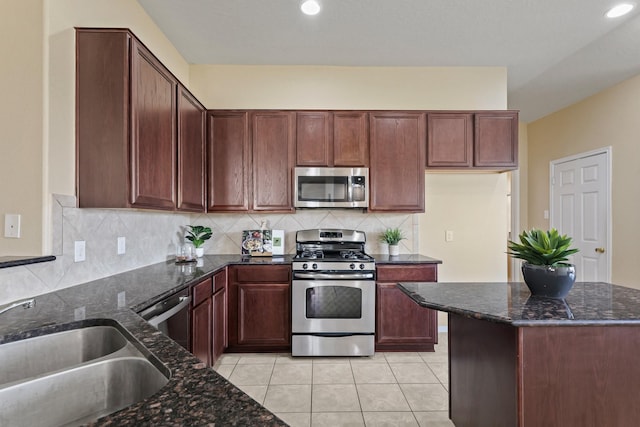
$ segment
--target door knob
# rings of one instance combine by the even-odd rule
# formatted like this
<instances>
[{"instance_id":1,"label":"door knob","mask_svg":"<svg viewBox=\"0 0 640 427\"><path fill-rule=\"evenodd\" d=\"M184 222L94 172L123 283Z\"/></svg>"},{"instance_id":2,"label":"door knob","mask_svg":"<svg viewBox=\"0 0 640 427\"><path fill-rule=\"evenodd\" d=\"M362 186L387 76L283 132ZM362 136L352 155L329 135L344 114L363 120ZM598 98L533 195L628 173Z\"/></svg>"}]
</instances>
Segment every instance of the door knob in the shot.
<instances>
[{"instance_id":1,"label":"door knob","mask_svg":"<svg viewBox=\"0 0 640 427\"><path fill-rule=\"evenodd\" d=\"M596 250L595 251L598 253L603 253L605 252L605 248L599 247L594 249Z\"/></svg>"}]
</instances>

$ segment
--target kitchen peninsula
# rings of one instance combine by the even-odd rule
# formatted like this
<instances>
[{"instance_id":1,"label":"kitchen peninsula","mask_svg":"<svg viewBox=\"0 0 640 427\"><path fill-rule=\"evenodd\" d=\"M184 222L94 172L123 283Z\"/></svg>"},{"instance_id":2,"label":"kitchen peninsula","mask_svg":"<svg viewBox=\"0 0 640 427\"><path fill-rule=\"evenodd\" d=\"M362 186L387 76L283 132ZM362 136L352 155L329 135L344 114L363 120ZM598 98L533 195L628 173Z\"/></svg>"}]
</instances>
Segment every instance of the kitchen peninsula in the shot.
<instances>
[{"instance_id":1,"label":"kitchen peninsula","mask_svg":"<svg viewBox=\"0 0 640 427\"><path fill-rule=\"evenodd\" d=\"M414 283L400 283L399 288L421 306L449 313L449 381L450 417L457 427L472 426L605 426L636 426L640 417L640 407L636 404L640 389L640 370L636 361L640 350L640 290L603 283L576 283L565 300L532 297L524 283Z\"/></svg>"}]
</instances>

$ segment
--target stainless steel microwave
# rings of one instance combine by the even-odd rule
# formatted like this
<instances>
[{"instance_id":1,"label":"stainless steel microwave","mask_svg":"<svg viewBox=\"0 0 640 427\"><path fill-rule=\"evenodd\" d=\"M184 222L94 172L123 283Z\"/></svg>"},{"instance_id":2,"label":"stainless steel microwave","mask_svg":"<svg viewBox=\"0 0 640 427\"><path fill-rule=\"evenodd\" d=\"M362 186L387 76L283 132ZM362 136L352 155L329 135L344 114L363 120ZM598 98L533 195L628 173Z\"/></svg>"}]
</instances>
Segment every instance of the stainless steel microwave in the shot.
<instances>
[{"instance_id":1,"label":"stainless steel microwave","mask_svg":"<svg viewBox=\"0 0 640 427\"><path fill-rule=\"evenodd\" d=\"M345 168L323 167L295 167L294 204L295 208L367 208L369 199L368 188L369 172L368 168Z\"/></svg>"}]
</instances>

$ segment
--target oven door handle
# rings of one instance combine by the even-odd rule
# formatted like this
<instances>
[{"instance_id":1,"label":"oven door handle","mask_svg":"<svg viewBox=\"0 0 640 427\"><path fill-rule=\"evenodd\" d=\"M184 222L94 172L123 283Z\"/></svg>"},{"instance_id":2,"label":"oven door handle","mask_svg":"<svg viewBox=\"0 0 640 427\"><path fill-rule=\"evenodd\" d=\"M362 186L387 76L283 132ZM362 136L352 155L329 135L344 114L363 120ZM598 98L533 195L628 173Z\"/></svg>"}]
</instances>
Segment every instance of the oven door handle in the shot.
<instances>
[{"instance_id":1,"label":"oven door handle","mask_svg":"<svg viewBox=\"0 0 640 427\"><path fill-rule=\"evenodd\" d=\"M360 280L365 279L373 279L375 274L371 273L351 273L343 274L315 273L311 273L297 272L293 274L295 279L334 279Z\"/></svg>"}]
</instances>

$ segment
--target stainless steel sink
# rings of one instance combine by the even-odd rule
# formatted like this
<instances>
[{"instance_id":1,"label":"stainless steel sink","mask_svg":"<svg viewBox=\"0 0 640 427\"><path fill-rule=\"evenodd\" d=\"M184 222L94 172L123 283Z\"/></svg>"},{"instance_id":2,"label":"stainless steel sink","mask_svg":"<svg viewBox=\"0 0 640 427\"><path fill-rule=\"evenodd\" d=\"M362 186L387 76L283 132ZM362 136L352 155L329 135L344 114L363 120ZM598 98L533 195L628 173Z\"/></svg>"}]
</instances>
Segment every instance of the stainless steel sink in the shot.
<instances>
[{"instance_id":1,"label":"stainless steel sink","mask_svg":"<svg viewBox=\"0 0 640 427\"><path fill-rule=\"evenodd\" d=\"M0 384L6 383L77 365L81 363L111 354L126 347L128 341L119 330L111 326L95 326L77 329L31 338L6 344L0 345Z\"/></svg>"},{"instance_id":2,"label":"stainless steel sink","mask_svg":"<svg viewBox=\"0 0 640 427\"><path fill-rule=\"evenodd\" d=\"M18 341L0 345L0 426L62 426L83 424L136 403L156 393L169 381L170 374L155 358L155 365L148 360L133 343L134 338L113 326L91 326Z\"/></svg>"},{"instance_id":3,"label":"stainless steel sink","mask_svg":"<svg viewBox=\"0 0 640 427\"><path fill-rule=\"evenodd\" d=\"M46 426L79 425L116 411L151 396L167 383L168 379L146 359L135 357L128 357L105 360L62 371L0 389L0 425L15 426Z\"/></svg>"}]
</instances>

